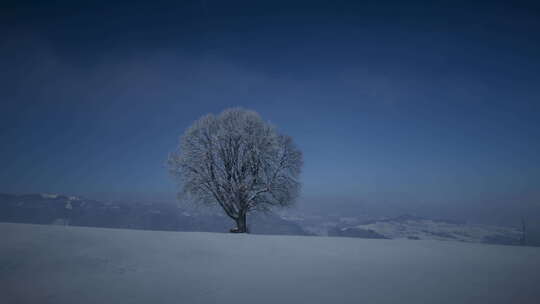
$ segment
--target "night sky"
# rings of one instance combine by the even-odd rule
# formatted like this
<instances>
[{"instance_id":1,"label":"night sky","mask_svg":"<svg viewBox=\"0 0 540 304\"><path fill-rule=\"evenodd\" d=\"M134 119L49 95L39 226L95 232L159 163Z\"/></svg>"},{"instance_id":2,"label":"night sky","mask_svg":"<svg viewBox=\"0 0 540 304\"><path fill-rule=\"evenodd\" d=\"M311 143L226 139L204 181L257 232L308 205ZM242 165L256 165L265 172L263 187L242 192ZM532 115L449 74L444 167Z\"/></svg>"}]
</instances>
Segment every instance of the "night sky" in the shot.
<instances>
[{"instance_id":1,"label":"night sky","mask_svg":"<svg viewBox=\"0 0 540 304\"><path fill-rule=\"evenodd\" d=\"M373 202L490 209L540 211L540 8L527 3L516 1L460 4L456 2L313 1L205 1L97 3L84 5L78 2L2 2L0 9L0 192L17 193L50 192L84 195L108 194L153 197L174 195L175 186L166 169L166 156L176 148L180 134L199 116L237 106L255 110L295 140L304 153L303 190L302 202Z\"/></svg>"}]
</instances>

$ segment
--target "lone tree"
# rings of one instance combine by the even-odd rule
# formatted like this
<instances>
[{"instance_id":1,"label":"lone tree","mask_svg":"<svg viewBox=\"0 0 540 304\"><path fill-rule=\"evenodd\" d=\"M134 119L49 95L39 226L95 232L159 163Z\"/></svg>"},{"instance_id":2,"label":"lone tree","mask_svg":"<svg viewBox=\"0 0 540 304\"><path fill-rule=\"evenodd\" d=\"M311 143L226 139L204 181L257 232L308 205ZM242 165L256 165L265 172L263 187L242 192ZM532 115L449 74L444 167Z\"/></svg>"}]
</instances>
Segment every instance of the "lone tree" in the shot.
<instances>
[{"instance_id":1,"label":"lone tree","mask_svg":"<svg viewBox=\"0 0 540 304\"><path fill-rule=\"evenodd\" d=\"M300 191L299 177L303 163L302 154L297 148L290 137L277 132L273 126L263 120L256 112L236 108L226 110L217 116L209 114L196 121L182 136L177 150L169 155L168 163L171 174L178 179L181 190L180 194L187 196L197 202L208 204L218 204L230 218L236 222L237 227L230 232L248 233L246 221L247 214L253 211L266 211L275 206L288 206L294 203Z\"/></svg>"}]
</instances>

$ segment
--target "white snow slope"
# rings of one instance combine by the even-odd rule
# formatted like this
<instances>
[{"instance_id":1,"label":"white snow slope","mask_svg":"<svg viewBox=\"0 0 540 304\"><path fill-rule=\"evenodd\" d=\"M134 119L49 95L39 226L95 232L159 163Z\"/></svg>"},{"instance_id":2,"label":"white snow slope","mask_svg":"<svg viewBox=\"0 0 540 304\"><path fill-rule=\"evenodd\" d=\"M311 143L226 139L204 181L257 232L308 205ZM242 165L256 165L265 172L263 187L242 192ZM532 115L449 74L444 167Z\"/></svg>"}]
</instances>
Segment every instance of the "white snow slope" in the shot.
<instances>
[{"instance_id":1,"label":"white snow slope","mask_svg":"<svg viewBox=\"0 0 540 304\"><path fill-rule=\"evenodd\" d=\"M540 303L540 248L491 245L437 241L375 240L371 239L221 234L189 232L165 232L0 223L0 303L236 303L515 303Z\"/></svg>"}]
</instances>

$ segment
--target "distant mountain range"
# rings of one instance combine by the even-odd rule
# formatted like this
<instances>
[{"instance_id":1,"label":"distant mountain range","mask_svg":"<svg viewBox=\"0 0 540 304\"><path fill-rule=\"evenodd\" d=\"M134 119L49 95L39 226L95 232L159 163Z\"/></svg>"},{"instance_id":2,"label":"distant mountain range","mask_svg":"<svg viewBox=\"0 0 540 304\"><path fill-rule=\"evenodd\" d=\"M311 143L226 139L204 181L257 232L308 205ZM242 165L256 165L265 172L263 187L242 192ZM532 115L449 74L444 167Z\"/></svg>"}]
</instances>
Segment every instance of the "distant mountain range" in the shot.
<instances>
[{"instance_id":1,"label":"distant mountain range","mask_svg":"<svg viewBox=\"0 0 540 304\"><path fill-rule=\"evenodd\" d=\"M184 231L226 232L234 226L234 222L229 218L218 213L206 213L180 208L175 204L169 203L104 202L73 196L54 194L32 194L22 195L0 194L0 221L8 222L65 225L153 230ZM285 220L275 214L254 214L249 219L251 232L258 234L310 235L299 226L293 222Z\"/></svg>"},{"instance_id":2,"label":"distant mountain range","mask_svg":"<svg viewBox=\"0 0 540 304\"><path fill-rule=\"evenodd\" d=\"M45 193L20 195L0 194L0 222L10 222L55 225L89 226L96 227L178 231L226 232L235 225L232 220L218 212L205 212L191 208L180 208L177 204L171 203L105 202L73 196ZM464 222L430 219L407 215L389 218L372 218L368 216L346 217L298 214L294 215L269 213L265 214L256 213L247 218L251 232L255 234L310 235L368 238L407 239L413 240L428 239L512 245L524 245L523 232L518 228L469 224Z\"/></svg>"},{"instance_id":3,"label":"distant mountain range","mask_svg":"<svg viewBox=\"0 0 540 304\"><path fill-rule=\"evenodd\" d=\"M332 216L295 216L285 218L296 223L306 231L317 235L364 238L395 239L401 239L418 240L425 239L447 241L455 241L481 243L509 245L526 245L523 232L520 228L474 224L461 221L438 219L431 219L409 215L403 215L395 217L385 217L371 218L367 216L359 217L350 216L346 217Z\"/></svg>"},{"instance_id":4,"label":"distant mountain range","mask_svg":"<svg viewBox=\"0 0 540 304\"><path fill-rule=\"evenodd\" d=\"M340 235L372 237L373 238L378 237L393 239L409 239L413 240L428 239L483 243L510 245L521 245L523 242L523 236L522 231L516 228L483 225L452 221L428 219L412 216L401 216L393 218L375 220L366 222L350 227L343 227L331 232Z\"/></svg>"}]
</instances>

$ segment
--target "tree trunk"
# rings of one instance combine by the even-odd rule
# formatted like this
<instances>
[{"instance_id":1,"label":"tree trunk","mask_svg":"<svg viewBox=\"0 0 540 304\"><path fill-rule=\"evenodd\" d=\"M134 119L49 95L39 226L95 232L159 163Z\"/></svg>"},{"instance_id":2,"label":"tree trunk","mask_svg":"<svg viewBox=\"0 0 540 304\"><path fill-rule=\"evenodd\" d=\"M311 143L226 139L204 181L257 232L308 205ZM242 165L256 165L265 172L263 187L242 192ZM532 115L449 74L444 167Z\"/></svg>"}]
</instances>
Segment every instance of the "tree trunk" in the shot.
<instances>
[{"instance_id":1,"label":"tree trunk","mask_svg":"<svg viewBox=\"0 0 540 304\"><path fill-rule=\"evenodd\" d=\"M246 214L241 214L236 220L237 227L236 230L237 233L248 233L248 229L246 221Z\"/></svg>"}]
</instances>

